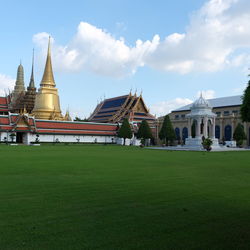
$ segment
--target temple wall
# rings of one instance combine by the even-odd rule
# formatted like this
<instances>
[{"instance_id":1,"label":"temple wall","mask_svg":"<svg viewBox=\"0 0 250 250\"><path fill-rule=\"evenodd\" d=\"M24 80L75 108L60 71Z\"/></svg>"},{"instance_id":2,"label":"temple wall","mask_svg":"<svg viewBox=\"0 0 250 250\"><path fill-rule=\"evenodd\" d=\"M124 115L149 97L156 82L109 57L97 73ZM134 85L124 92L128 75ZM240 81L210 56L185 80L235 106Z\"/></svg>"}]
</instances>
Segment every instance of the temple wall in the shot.
<instances>
[{"instance_id":1,"label":"temple wall","mask_svg":"<svg viewBox=\"0 0 250 250\"><path fill-rule=\"evenodd\" d=\"M50 142L52 143L57 141L67 143L78 143L76 142L83 143L112 143L112 137L113 139L113 143L116 143L116 137L112 136L100 136L78 135L63 135L43 134L39 134L39 142ZM27 143L35 142L36 138L37 138L35 134L30 134L29 132Z\"/></svg>"},{"instance_id":2,"label":"temple wall","mask_svg":"<svg viewBox=\"0 0 250 250\"><path fill-rule=\"evenodd\" d=\"M58 141L64 143L78 143L76 142L83 143L116 143L116 139L117 140L115 136L100 136L78 135L63 135L43 134L39 134L39 142L45 142L52 143ZM37 137L36 134L27 133L23 133L23 143L26 144L34 143L35 142ZM11 142L10 132L0 132L0 142L4 142L6 137L7 139L8 137L8 142ZM16 137L13 141L15 143L16 141Z\"/></svg>"}]
</instances>

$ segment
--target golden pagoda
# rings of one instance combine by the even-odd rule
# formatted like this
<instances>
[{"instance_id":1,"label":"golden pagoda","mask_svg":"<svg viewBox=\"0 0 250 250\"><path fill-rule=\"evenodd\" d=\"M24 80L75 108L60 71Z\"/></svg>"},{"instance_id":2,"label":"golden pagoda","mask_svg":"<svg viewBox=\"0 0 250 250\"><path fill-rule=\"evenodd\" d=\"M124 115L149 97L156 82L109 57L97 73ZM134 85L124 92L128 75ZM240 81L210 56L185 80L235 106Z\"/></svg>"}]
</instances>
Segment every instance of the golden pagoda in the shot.
<instances>
[{"instance_id":1,"label":"golden pagoda","mask_svg":"<svg viewBox=\"0 0 250 250\"><path fill-rule=\"evenodd\" d=\"M52 67L51 56L50 41L50 37L49 39L47 57L45 68L42 80L40 84L40 87L36 96L34 108L32 112L36 119L55 120L64 120L64 119L61 113L59 98L58 92L54 79Z\"/></svg>"}]
</instances>

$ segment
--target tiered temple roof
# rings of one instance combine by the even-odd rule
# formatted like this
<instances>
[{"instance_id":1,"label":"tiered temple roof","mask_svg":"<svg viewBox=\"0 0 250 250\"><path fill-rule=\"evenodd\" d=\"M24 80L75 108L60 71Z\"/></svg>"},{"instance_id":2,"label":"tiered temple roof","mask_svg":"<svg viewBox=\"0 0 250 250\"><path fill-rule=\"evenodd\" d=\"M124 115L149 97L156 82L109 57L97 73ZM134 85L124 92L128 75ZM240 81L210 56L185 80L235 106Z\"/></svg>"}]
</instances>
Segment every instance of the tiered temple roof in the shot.
<instances>
[{"instance_id":1,"label":"tiered temple roof","mask_svg":"<svg viewBox=\"0 0 250 250\"><path fill-rule=\"evenodd\" d=\"M7 113L11 110L9 110L9 105L8 105L10 102L10 97L8 96L6 97L0 97L0 115L3 114L1 115L5 114L9 114Z\"/></svg>"},{"instance_id":2,"label":"tiered temple roof","mask_svg":"<svg viewBox=\"0 0 250 250\"><path fill-rule=\"evenodd\" d=\"M43 134L48 134L71 135L93 135L115 136L118 128L116 124L102 124L87 122L77 122L63 121L59 121L39 120L35 119L27 114L13 114L9 113L9 115L0 115L0 132L5 131L12 132L10 131L21 132L27 132Z\"/></svg>"},{"instance_id":3,"label":"tiered temple roof","mask_svg":"<svg viewBox=\"0 0 250 250\"><path fill-rule=\"evenodd\" d=\"M129 121L137 122L141 122L142 120L146 120L149 122L153 122L157 119L152 115L151 115L143 100L142 95L138 96L136 94L132 95L131 93L128 95L126 95L108 99L106 99L97 105L92 115L90 116L89 121L95 122L108 123L108 122L113 123L122 122L123 118L128 118Z\"/></svg>"}]
</instances>

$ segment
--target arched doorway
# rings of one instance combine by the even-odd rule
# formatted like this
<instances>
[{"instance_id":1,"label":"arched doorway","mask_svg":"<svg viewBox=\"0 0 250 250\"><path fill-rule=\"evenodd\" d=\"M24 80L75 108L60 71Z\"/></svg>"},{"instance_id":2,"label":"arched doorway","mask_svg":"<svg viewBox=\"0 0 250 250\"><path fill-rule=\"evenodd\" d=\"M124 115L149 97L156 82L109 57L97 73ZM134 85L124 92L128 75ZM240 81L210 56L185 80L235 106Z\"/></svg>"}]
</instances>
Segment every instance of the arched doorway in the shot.
<instances>
[{"instance_id":1,"label":"arched doorway","mask_svg":"<svg viewBox=\"0 0 250 250\"><path fill-rule=\"evenodd\" d=\"M195 138L196 134L197 122L197 120L193 120L193 122L191 128L191 134L192 138Z\"/></svg>"},{"instance_id":2,"label":"arched doorway","mask_svg":"<svg viewBox=\"0 0 250 250\"><path fill-rule=\"evenodd\" d=\"M175 129L175 131L176 139L179 140L180 140L180 130L177 126Z\"/></svg>"},{"instance_id":3,"label":"arched doorway","mask_svg":"<svg viewBox=\"0 0 250 250\"><path fill-rule=\"evenodd\" d=\"M217 125L215 127L215 138L220 139L220 127L221 126Z\"/></svg>"},{"instance_id":4,"label":"arched doorway","mask_svg":"<svg viewBox=\"0 0 250 250\"><path fill-rule=\"evenodd\" d=\"M184 143L187 137L188 139L188 130L185 126L182 131L182 139Z\"/></svg>"},{"instance_id":5,"label":"arched doorway","mask_svg":"<svg viewBox=\"0 0 250 250\"><path fill-rule=\"evenodd\" d=\"M225 128L225 141L231 141L232 129L231 125L226 125Z\"/></svg>"}]
</instances>

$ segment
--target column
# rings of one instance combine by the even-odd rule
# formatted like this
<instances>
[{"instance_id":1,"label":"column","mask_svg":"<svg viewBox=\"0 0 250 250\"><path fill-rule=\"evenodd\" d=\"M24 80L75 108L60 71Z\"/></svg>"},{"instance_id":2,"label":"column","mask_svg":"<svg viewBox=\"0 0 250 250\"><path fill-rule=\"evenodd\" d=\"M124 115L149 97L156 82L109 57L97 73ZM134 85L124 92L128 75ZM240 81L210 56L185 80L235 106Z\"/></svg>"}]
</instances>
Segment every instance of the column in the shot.
<instances>
[{"instance_id":1,"label":"column","mask_svg":"<svg viewBox=\"0 0 250 250\"><path fill-rule=\"evenodd\" d=\"M220 117L220 138L218 138L222 141L224 136L224 132L223 121L222 117Z\"/></svg>"},{"instance_id":2,"label":"column","mask_svg":"<svg viewBox=\"0 0 250 250\"><path fill-rule=\"evenodd\" d=\"M187 137L192 138L191 127L192 119L190 118L188 118L188 134L189 136Z\"/></svg>"},{"instance_id":3,"label":"column","mask_svg":"<svg viewBox=\"0 0 250 250\"><path fill-rule=\"evenodd\" d=\"M197 119L197 135L196 133L198 139L199 138L201 137L201 132L200 134L201 130L201 119L199 119L201 118Z\"/></svg>"},{"instance_id":4,"label":"column","mask_svg":"<svg viewBox=\"0 0 250 250\"><path fill-rule=\"evenodd\" d=\"M213 118L212 131L212 139L215 139L215 118Z\"/></svg>"},{"instance_id":5,"label":"column","mask_svg":"<svg viewBox=\"0 0 250 250\"><path fill-rule=\"evenodd\" d=\"M208 129L208 120L206 116L204 119L204 123L203 134L206 139L208 137L207 133Z\"/></svg>"},{"instance_id":6,"label":"column","mask_svg":"<svg viewBox=\"0 0 250 250\"><path fill-rule=\"evenodd\" d=\"M232 127L231 136L231 140L235 140L233 139L234 127L234 120L232 117L231 122L231 129Z\"/></svg>"}]
</instances>

